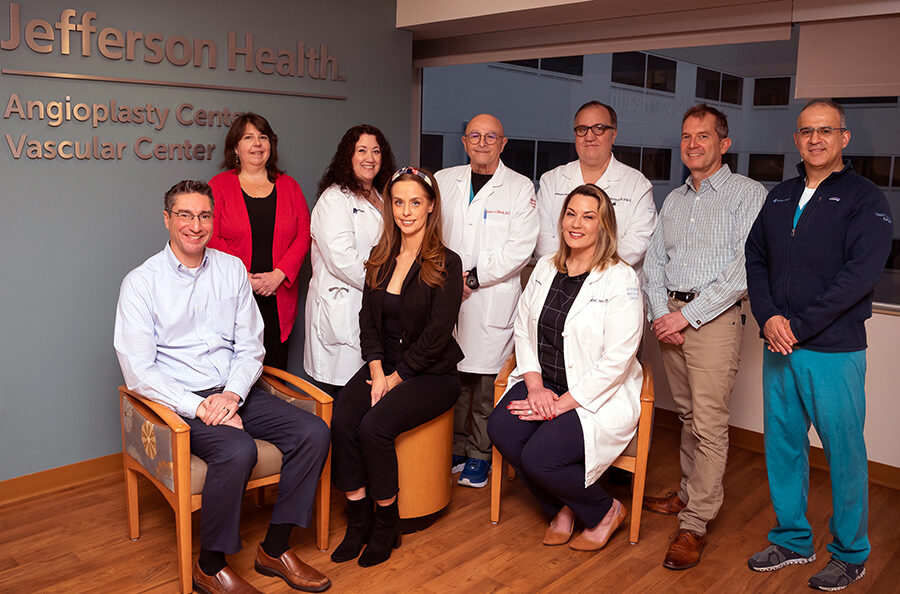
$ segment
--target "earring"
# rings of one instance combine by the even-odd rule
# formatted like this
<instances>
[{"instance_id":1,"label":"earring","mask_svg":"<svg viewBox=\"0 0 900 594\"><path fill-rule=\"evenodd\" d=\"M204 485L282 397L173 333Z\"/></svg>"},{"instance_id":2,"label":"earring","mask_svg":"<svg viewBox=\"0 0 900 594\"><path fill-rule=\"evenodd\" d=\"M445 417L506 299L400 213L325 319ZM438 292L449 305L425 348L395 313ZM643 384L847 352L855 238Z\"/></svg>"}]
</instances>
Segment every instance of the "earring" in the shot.
<instances>
[{"instance_id":1,"label":"earring","mask_svg":"<svg viewBox=\"0 0 900 594\"><path fill-rule=\"evenodd\" d=\"M239 155L236 150L235 153L235 159L237 163L240 163L240 159Z\"/></svg>"}]
</instances>

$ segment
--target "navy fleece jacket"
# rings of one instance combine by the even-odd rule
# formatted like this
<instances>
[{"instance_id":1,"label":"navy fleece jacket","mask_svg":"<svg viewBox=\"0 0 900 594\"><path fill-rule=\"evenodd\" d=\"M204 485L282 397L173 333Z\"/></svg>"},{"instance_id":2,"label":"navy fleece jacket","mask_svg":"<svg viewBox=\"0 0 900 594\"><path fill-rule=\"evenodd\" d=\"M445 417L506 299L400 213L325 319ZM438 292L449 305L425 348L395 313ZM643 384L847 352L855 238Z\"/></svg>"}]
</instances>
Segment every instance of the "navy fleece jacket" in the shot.
<instances>
[{"instance_id":1,"label":"navy fleece jacket","mask_svg":"<svg viewBox=\"0 0 900 594\"><path fill-rule=\"evenodd\" d=\"M874 288L881 275L890 252L893 229L892 216L885 196L872 182L860 176L845 158L844 168L822 181L805 207L794 229L793 218L804 188L805 170L802 162L797 166L800 176L781 183L770 192L749 234L745 249L749 299L753 314L761 329L772 316L781 315L787 318L800 348L826 352L850 352L867 348L864 320L871 316Z\"/></svg>"}]
</instances>

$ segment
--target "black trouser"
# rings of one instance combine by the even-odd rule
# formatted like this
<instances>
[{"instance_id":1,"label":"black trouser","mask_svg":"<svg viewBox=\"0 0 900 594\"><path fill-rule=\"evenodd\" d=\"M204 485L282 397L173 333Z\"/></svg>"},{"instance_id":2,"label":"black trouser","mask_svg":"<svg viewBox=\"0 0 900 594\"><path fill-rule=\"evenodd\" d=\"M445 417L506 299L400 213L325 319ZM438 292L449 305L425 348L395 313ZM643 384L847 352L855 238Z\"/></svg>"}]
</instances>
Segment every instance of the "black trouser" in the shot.
<instances>
[{"instance_id":1,"label":"black trouser","mask_svg":"<svg viewBox=\"0 0 900 594\"><path fill-rule=\"evenodd\" d=\"M328 452L330 434L328 426L321 419L254 386L238 411L245 430L223 425L208 426L198 419L184 419L190 426L190 440L191 452L207 462L207 473L202 495L201 526L201 547L230 554L241 550L239 524L242 498L253 467L258 459L254 437L273 443L283 454L277 501L273 509L271 522L306 527L310 525L316 486Z\"/></svg>"},{"instance_id":2,"label":"black trouser","mask_svg":"<svg viewBox=\"0 0 900 594\"><path fill-rule=\"evenodd\" d=\"M549 421L523 421L506 409L510 401L527 399L526 383L522 381L513 386L496 407L488 420L488 432L494 444L504 457L520 471L529 489L533 493L548 516L554 517L564 505L569 507L587 528L593 528L602 520L612 505L612 497L596 482L585 488L585 461L583 433L580 420L575 410L570 410Z\"/></svg>"},{"instance_id":3,"label":"black trouser","mask_svg":"<svg viewBox=\"0 0 900 594\"><path fill-rule=\"evenodd\" d=\"M368 365L364 365L348 382L335 401L332 423L332 443L333 483L340 491L351 492L366 486L369 495L377 500L389 499L398 494L398 472L394 440L398 435L437 417L453 407L460 393L460 379L455 371L440 375L419 375L408 378L390 391L372 408L371 403L371 386L365 382L371 379ZM385 363L385 373L390 374L393 370Z\"/></svg>"},{"instance_id":4,"label":"black trouser","mask_svg":"<svg viewBox=\"0 0 900 594\"><path fill-rule=\"evenodd\" d=\"M283 370L287 370L290 336L282 343L276 295L265 297L253 294L264 322L264 334L263 339L265 350L264 364Z\"/></svg>"}]
</instances>

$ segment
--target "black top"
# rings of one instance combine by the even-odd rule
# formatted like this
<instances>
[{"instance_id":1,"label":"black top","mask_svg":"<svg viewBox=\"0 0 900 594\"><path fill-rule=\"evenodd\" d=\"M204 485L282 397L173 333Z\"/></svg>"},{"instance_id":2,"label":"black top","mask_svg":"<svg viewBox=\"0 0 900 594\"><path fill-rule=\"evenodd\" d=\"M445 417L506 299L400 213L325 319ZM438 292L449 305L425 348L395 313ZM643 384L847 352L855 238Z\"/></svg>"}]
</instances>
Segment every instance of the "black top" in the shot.
<instances>
[{"instance_id":1,"label":"black top","mask_svg":"<svg viewBox=\"0 0 900 594\"><path fill-rule=\"evenodd\" d=\"M492 175L480 174L472 172L471 176L472 178L471 180L473 195L477 194L487 183L491 179Z\"/></svg>"},{"instance_id":2,"label":"black top","mask_svg":"<svg viewBox=\"0 0 900 594\"><path fill-rule=\"evenodd\" d=\"M384 342L385 350L383 363L388 367L395 368L397 363L402 358L401 338L403 330L400 318L400 295L394 294L389 292L385 292L384 297L382 318L384 333Z\"/></svg>"},{"instance_id":3,"label":"black top","mask_svg":"<svg viewBox=\"0 0 900 594\"><path fill-rule=\"evenodd\" d=\"M242 191L249 218L251 230L252 250L250 273L271 272L274 268L272 251L273 247L277 197L275 187L268 196L261 198L250 197L247 193Z\"/></svg>"},{"instance_id":4,"label":"black top","mask_svg":"<svg viewBox=\"0 0 900 594\"><path fill-rule=\"evenodd\" d=\"M403 282L400 294L398 315L401 328L400 341L402 356L395 369L402 379L421 374L442 374L455 371L456 365L464 356L452 333L457 320L462 298L462 265L459 256L445 247L445 283L436 289L427 285L419 277L421 266L418 261L413 263ZM360 341L362 356L365 361L380 360L384 361L386 357L385 338L388 332L384 322L386 288L396 263L392 262L381 286L373 290L367 284L364 288L362 305L359 316L360 324Z\"/></svg>"},{"instance_id":5,"label":"black top","mask_svg":"<svg viewBox=\"0 0 900 594\"><path fill-rule=\"evenodd\" d=\"M559 396L568 391L562 334L566 318L573 303L590 271L571 277L559 271L554 278L538 321L538 355L543 379Z\"/></svg>"}]
</instances>

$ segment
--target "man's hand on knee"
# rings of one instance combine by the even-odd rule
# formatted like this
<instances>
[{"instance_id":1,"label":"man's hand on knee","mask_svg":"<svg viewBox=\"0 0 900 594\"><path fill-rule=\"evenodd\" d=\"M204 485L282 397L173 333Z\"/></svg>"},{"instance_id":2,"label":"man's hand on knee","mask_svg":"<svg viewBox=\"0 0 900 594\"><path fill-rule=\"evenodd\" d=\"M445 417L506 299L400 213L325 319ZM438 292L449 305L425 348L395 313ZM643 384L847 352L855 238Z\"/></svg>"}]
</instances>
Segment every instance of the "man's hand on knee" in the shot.
<instances>
[{"instance_id":1,"label":"man's hand on knee","mask_svg":"<svg viewBox=\"0 0 900 594\"><path fill-rule=\"evenodd\" d=\"M236 416L240 397L233 392L225 391L226 392L213 394L207 397L198 407L196 412L196 416L207 425L212 425L227 424L240 428L244 428L240 419L238 416L237 425L228 422Z\"/></svg>"}]
</instances>

